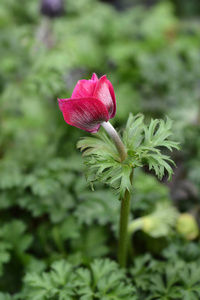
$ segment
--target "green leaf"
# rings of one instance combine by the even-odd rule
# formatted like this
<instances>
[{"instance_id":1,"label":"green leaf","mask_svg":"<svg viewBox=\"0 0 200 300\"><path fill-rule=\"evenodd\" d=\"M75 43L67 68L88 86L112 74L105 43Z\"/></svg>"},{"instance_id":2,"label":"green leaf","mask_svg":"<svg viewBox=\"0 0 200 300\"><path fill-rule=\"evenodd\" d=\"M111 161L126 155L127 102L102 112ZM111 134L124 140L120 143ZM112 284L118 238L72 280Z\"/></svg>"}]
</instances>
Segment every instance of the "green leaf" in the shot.
<instances>
[{"instance_id":1,"label":"green leaf","mask_svg":"<svg viewBox=\"0 0 200 300\"><path fill-rule=\"evenodd\" d=\"M1 233L0 234L2 238L12 246L13 250L17 252L18 253L22 253L27 250L30 246L32 242L33 238L30 234L25 233L26 229L26 227L25 223L20 220L14 220L10 222L5 224L1 229ZM20 244L19 242L20 240Z\"/></svg>"},{"instance_id":2,"label":"green leaf","mask_svg":"<svg viewBox=\"0 0 200 300\"><path fill-rule=\"evenodd\" d=\"M77 143L77 147L83 151L83 156L84 162L87 168L86 177L87 181L91 184L97 181L108 184L118 193L120 198L124 196L126 189L130 191L132 189L129 176L130 176L132 170L132 166L129 161L129 166L126 161L122 164L118 153L114 144L108 137L105 133L99 132L93 137L85 138L81 140Z\"/></svg>"},{"instance_id":3,"label":"green leaf","mask_svg":"<svg viewBox=\"0 0 200 300\"><path fill-rule=\"evenodd\" d=\"M82 259L82 261L87 262L89 262L91 259L104 256L108 254L109 249L107 245L107 238L105 233L105 229L97 226L92 225L94 226L92 227L86 227L84 226L80 232L81 233L79 239L75 239L71 241L71 246L74 252L72 253L77 252L81 253Z\"/></svg>"},{"instance_id":4,"label":"green leaf","mask_svg":"<svg viewBox=\"0 0 200 300\"><path fill-rule=\"evenodd\" d=\"M0 276L2 275L3 271L3 264L4 264L10 261L11 256L10 255L9 250L11 249L11 245L3 240L2 239L2 232L0 229Z\"/></svg>"},{"instance_id":5,"label":"green leaf","mask_svg":"<svg viewBox=\"0 0 200 300\"><path fill-rule=\"evenodd\" d=\"M14 295L14 296L7 293L4 293L0 292L0 300L14 300L21 299L16 296L18 295Z\"/></svg>"},{"instance_id":6,"label":"green leaf","mask_svg":"<svg viewBox=\"0 0 200 300\"><path fill-rule=\"evenodd\" d=\"M123 139L124 143L128 149L133 151L135 149L140 145L144 137L143 136L144 120L144 116L143 114L139 114L135 116L134 116L131 114L129 114L129 117L127 121L126 128L124 131L123 135Z\"/></svg>"},{"instance_id":7,"label":"green leaf","mask_svg":"<svg viewBox=\"0 0 200 300\"><path fill-rule=\"evenodd\" d=\"M27 293L27 299L39 300L52 299L57 296L63 300L73 300L73 296L74 294L73 289L75 285L74 278L73 268L70 264L63 260L52 264L50 273L44 272L40 274L34 273L30 273L25 276L24 280L27 286L26 295Z\"/></svg>"},{"instance_id":8,"label":"green leaf","mask_svg":"<svg viewBox=\"0 0 200 300\"><path fill-rule=\"evenodd\" d=\"M200 265L199 267L199 262L195 263L188 264L187 268L180 270L179 275L181 279L183 285L183 289L180 291L182 295L183 299L198 299L200 296L200 282L199 277L200 273L199 271Z\"/></svg>"},{"instance_id":9,"label":"green leaf","mask_svg":"<svg viewBox=\"0 0 200 300\"><path fill-rule=\"evenodd\" d=\"M159 147L167 147L171 152L173 147L174 148L178 150L181 150L177 142L171 141L168 139L172 134L171 130L173 122L173 121L166 117L166 123L164 120L160 120L156 119L155 120L151 119L149 126L144 126L145 136L145 138L143 144L145 146L150 148L148 149Z\"/></svg>"},{"instance_id":10,"label":"green leaf","mask_svg":"<svg viewBox=\"0 0 200 300\"><path fill-rule=\"evenodd\" d=\"M165 147L172 152L172 148L180 149L177 143L168 139L172 134L171 130L172 122L168 117L165 123L163 120L151 120L149 126L144 124L144 116L141 114L134 116L130 113L123 135L123 139L128 155L126 159L121 164L119 155L114 144L105 133L99 132L93 137L88 137L84 138L77 143L77 147L83 152L83 156L84 162L87 168L86 176L88 183L93 184L93 182L98 181L109 185L116 190L116 191L121 199L124 195L126 190L132 193L132 185L130 180L130 176L133 168L140 167L144 165L149 165L149 170L153 169L160 180L162 178L167 170L169 178L170 180L173 173L172 165L176 165L169 156L162 154L160 148Z\"/></svg>"},{"instance_id":11,"label":"green leaf","mask_svg":"<svg viewBox=\"0 0 200 300\"><path fill-rule=\"evenodd\" d=\"M118 222L119 214L120 203L114 200L116 200L116 196L110 191L101 189L102 190L95 190L95 191L91 193L91 191L85 191L81 193L80 197L80 201L76 208L75 215L76 215L79 222L80 223L84 224L91 225L95 222L97 222L101 225L112 224L112 226L117 226Z\"/></svg>"},{"instance_id":12,"label":"green leaf","mask_svg":"<svg viewBox=\"0 0 200 300\"><path fill-rule=\"evenodd\" d=\"M130 156L133 160L133 167L135 163L135 167L145 165L149 165L149 170L153 169L158 178L161 180L167 170L168 175L170 180L173 173L172 165L176 165L170 158L170 157L161 153L161 149L166 148L171 151L173 148L178 150L180 149L179 144L169 139L172 134L171 129L173 123L167 116L166 123L164 120L152 119L149 125L143 124L144 116L140 114L134 117L130 114L123 136L123 140L128 151L128 155L129 155L127 160L131 161Z\"/></svg>"},{"instance_id":13,"label":"green leaf","mask_svg":"<svg viewBox=\"0 0 200 300\"><path fill-rule=\"evenodd\" d=\"M40 274L34 273L30 273L26 275L24 280L25 284L25 293L26 299L39 300L49 300L53 299L70 300L74 299L89 300L97 299L102 300L102 299L109 300L136 300L135 294L135 290L130 281L126 276L124 270L120 269L116 262L106 259L97 259L87 268L73 266L64 260L53 263L49 272L43 272Z\"/></svg>"}]
</instances>

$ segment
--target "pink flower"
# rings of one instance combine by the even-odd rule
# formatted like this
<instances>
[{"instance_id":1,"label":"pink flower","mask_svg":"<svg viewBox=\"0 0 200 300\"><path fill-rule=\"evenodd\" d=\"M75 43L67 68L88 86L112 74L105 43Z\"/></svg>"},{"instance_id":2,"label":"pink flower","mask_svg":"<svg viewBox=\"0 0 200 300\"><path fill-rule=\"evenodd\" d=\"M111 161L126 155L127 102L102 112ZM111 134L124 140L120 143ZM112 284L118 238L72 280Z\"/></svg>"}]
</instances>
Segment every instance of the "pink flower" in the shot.
<instances>
[{"instance_id":1,"label":"pink flower","mask_svg":"<svg viewBox=\"0 0 200 300\"><path fill-rule=\"evenodd\" d=\"M97 76L94 72L90 80L79 80L76 85L72 94L71 98L67 99L58 99L59 107L63 114L64 119L68 124L79 128L89 132L97 132L100 127L102 122L106 122L110 119L114 117L116 112L116 104L114 90L111 82L107 79L105 74L99 80Z\"/></svg>"}]
</instances>

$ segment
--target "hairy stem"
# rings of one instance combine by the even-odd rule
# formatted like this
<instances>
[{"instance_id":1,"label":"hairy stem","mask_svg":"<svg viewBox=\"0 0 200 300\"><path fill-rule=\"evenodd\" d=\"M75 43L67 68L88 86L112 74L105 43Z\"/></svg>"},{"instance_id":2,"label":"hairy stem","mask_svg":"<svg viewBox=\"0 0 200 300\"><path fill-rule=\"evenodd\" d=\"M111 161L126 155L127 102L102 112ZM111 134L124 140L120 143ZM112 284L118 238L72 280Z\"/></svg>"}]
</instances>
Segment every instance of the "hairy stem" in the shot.
<instances>
[{"instance_id":1,"label":"hairy stem","mask_svg":"<svg viewBox=\"0 0 200 300\"><path fill-rule=\"evenodd\" d=\"M113 126L108 122L102 122L101 125L107 132L110 136L113 141L120 156L121 160L121 162L123 162L127 156L127 155L124 144L122 142L118 134Z\"/></svg>"},{"instance_id":2,"label":"hairy stem","mask_svg":"<svg viewBox=\"0 0 200 300\"><path fill-rule=\"evenodd\" d=\"M127 258L128 238L128 221L130 210L130 205L131 195L127 189L124 196L121 200L120 222L119 231L119 235L118 254L118 261L120 266L122 267L126 267ZM133 176L133 171L132 171L130 179L132 184Z\"/></svg>"},{"instance_id":3,"label":"hairy stem","mask_svg":"<svg viewBox=\"0 0 200 300\"><path fill-rule=\"evenodd\" d=\"M124 196L121 200L120 222L119 231L119 235L118 256L118 261L121 267L125 267L126 265L127 256L128 236L127 228L128 226L128 221L130 210L130 203L131 195L127 189ZM122 162L126 159L127 155L124 144L122 142L118 134L112 125L108 122L102 122L101 124L110 136L113 141L120 156ZM131 177L130 178L132 184L133 173L132 171L131 173Z\"/></svg>"}]
</instances>

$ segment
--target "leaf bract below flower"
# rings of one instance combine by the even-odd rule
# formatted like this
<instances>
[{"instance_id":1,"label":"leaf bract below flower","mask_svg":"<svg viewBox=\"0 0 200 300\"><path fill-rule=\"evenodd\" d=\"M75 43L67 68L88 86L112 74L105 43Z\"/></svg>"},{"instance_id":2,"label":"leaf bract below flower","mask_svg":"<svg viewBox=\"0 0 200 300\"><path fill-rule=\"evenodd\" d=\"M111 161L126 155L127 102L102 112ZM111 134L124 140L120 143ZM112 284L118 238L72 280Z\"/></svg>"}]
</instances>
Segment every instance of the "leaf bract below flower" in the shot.
<instances>
[{"instance_id":1,"label":"leaf bract below flower","mask_svg":"<svg viewBox=\"0 0 200 300\"><path fill-rule=\"evenodd\" d=\"M173 173L171 165L175 165L172 159L167 155L160 152L165 148L171 152L173 148L179 150L180 148L177 143L168 138L172 135L171 128L173 123L168 117L166 121L156 119L151 121L149 125L144 124L144 116L141 114L134 116L130 113L123 135L123 140L128 156L122 163L114 144L104 132L100 131L92 137L85 137L78 142L77 146L83 152L83 156L87 170L86 177L88 182L92 184L93 182L97 181L108 184L116 190L120 198L123 197L126 190L130 192L132 191L132 187L130 177L132 170L137 167L148 165L150 170L154 170L158 178L161 180L167 171L170 180Z\"/></svg>"}]
</instances>

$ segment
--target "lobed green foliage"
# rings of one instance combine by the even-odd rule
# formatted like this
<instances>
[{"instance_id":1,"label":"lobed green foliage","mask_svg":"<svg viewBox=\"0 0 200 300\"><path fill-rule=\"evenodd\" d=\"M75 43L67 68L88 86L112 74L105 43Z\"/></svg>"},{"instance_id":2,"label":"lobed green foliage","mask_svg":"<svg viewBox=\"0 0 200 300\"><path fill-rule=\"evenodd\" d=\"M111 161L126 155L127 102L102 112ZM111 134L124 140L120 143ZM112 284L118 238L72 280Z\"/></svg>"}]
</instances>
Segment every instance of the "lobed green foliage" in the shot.
<instances>
[{"instance_id":1,"label":"lobed green foliage","mask_svg":"<svg viewBox=\"0 0 200 300\"><path fill-rule=\"evenodd\" d=\"M181 236L176 229L176 213L186 211L195 215L199 223L199 172L200 168L199 99L199 59L200 34L198 20L177 19L170 1L161 1L149 9L137 6L119 12L109 5L96 0L65 0L65 16L49 21L39 14L39 1L34 0L26 1L9 0L0 2L0 54L1 58L0 79L0 300L55 299L150 299L199 299L199 270L200 252L199 238L192 242ZM120 203L115 195L102 184L91 190L86 185L84 176L85 170L79 153L75 151L75 142L86 133L65 124L59 111L56 98L69 98L78 79L91 77L93 71L99 76L106 74L114 86L117 102L117 115L112 121L117 128L123 127L130 112L134 115L142 111L149 125L143 125L143 116L130 117L127 130L123 131L123 138L129 151L129 160L123 167L127 174L123 179L122 186L131 188L128 179L130 162L135 166L143 164L145 173L135 170L131 211L132 219L155 220L154 227L144 227L137 230L132 237L128 268L121 271L115 261ZM101 133L95 141L107 152L106 162L109 169L109 153L114 155L116 164L115 177L106 179L110 181L120 177L118 154L106 135ZM169 162L167 149L161 152L162 146L176 148L176 144L168 139L171 130L175 139L180 141L183 150L180 155L175 151L172 158L177 164L177 170ZM174 171L171 183L159 182L145 167L148 163L158 177L162 177L166 168L170 175ZM134 136L134 144L129 144L128 135ZM163 124L168 125L168 130L162 132ZM163 164L161 168L156 167L158 162ZM165 216L166 208L171 218ZM90 149L93 156L96 149ZM173 124L165 115L174 120ZM46 37L42 34L48 29ZM164 118L165 121L152 120Z\"/></svg>"},{"instance_id":2,"label":"lobed green foliage","mask_svg":"<svg viewBox=\"0 0 200 300\"><path fill-rule=\"evenodd\" d=\"M102 182L114 187L116 186L116 191L120 194L120 198L124 196L126 189L130 192L132 191L132 186L130 176L132 172L132 168L141 167L145 165L149 165L149 170L153 169L159 179L162 179L166 170L168 173L170 180L173 172L172 168L168 163L174 164L170 157L161 153L160 147L164 147L172 151L172 148L179 150L180 148L176 142L169 140L169 136L173 133L171 131L172 121L167 119L166 123L162 120L151 120L149 126L144 124L144 116L140 114L135 117L130 113L123 135L123 140L128 156L122 164L114 144L105 134L101 133L97 134L93 137L88 137L84 138L78 142L77 146L83 152L83 156L87 170L86 176L91 183L95 181Z\"/></svg>"},{"instance_id":3,"label":"lobed green foliage","mask_svg":"<svg viewBox=\"0 0 200 300\"><path fill-rule=\"evenodd\" d=\"M134 296L134 289L130 282L125 276L124 271L120 270L116 262L105 260L96 260L91 264L90 269L82 268L78 268L74 269L73 266L65 261L60 261L56 262L51 266L52 270L48 273L42 273L41 275L35 274L29 274L25 277L25 281L27 292L25 290L25 295L26 299L52 299L57 298L65 300L70 299L83 299L87 300L94 299L136 299Z\"/></svg>"}]
</instances>

